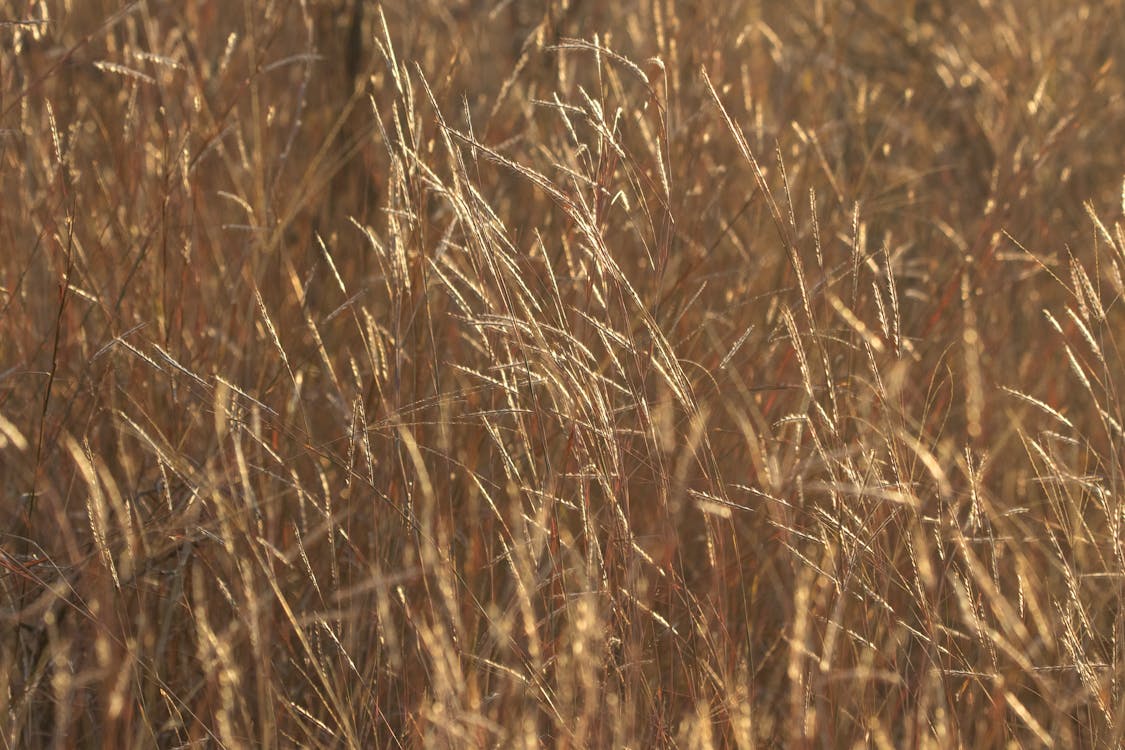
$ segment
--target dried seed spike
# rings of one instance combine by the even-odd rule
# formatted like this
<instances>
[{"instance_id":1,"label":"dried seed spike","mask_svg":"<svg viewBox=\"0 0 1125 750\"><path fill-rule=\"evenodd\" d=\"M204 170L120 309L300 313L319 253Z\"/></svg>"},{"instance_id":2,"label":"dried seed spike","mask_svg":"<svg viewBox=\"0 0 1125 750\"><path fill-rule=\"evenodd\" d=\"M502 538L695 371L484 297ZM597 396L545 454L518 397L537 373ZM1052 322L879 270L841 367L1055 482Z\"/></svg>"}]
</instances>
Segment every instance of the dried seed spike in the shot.
<instances>
[{"instance_id":1,"label":"dried seed spike","mask_svg":"<svg viewBox=\"0 0 1125 750\"><path fill-rule=\"evenodd\" d=\"M810 212L816 258L818 267L823 270L824 266L819 224L816 203L816 194L815 187L810 187L809 192L809 196Z\"/></svg>"}]
</instances>

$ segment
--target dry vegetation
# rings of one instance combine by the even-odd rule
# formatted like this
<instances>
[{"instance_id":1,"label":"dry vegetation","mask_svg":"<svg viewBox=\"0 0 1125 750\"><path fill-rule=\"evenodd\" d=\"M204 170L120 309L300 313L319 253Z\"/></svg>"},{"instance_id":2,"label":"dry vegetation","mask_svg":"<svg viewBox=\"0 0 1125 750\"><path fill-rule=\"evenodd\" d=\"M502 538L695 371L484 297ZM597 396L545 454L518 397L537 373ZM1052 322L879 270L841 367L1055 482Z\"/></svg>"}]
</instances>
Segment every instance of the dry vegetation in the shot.
<instances>
[{"instance_id":1,"label":"dry vegetation","mask_svg":"<svg viewBox=\"0 0 1125 750\"><path fill-rule=\"evenodd\" d=\"M1125 11L1121 3L1062 0L802 0L798 2L527 0L244 0L8 0L0 3L0 726L4 747L1114 747L1125 738L1125 374L1120 346L1125 291Z\"/></svg>"}]
</instances>

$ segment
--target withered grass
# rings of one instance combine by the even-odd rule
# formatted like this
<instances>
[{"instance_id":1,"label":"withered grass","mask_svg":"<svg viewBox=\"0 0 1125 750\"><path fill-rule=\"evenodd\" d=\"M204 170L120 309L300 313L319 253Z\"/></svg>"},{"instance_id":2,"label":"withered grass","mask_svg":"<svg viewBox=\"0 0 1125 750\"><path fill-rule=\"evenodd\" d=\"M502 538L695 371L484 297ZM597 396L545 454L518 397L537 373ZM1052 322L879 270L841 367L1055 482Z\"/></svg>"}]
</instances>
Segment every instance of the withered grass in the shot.
<instances>
[{"instance_id":1,"label":"withered grass","mask_svg":"<svg viewBox=\"0 0 1125 750\"><path fill-rule=\"evenodd\" d=\"M24 1L0 3L0 731L4 747L266 747L853 748L1119 747L1125 737L1125 375L1118 337L1125 322L1125 4L1052 0L798 0L794 2L519 0Z\"/></svg>"}]
</instances>

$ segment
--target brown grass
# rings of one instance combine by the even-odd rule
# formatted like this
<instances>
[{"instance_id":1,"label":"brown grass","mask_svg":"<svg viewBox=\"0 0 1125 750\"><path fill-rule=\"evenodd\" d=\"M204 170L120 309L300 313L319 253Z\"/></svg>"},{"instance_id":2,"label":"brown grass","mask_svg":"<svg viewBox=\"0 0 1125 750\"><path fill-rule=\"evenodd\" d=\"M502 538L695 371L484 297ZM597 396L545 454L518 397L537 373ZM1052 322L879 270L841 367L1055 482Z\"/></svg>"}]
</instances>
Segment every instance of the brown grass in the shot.
<instances>
[{"instance_id":1,"label":"brown grass","mask_svg":"<svg viewBox=\"0 0 1125 750\"><path fill-rule=\"evenodd\" d=\"M554 0L264 0L244 1L14 0L0 3L0 727L4 747L1117 747L1125 738L1125 365L1120 347L1125 289L1125 5L1055 0L800 0L795 3Z\"/></svg>"}]
</instances>

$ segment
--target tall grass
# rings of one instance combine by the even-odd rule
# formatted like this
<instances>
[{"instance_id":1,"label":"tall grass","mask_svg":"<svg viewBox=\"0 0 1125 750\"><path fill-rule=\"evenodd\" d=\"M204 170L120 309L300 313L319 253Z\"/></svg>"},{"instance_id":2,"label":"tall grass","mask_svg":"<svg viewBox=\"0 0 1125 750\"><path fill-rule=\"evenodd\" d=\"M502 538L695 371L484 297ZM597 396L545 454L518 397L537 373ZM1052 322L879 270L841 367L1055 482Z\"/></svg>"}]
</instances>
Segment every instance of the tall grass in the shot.
<instances>
[{"instance_id":1,"label":"tall grass","mask_svg":"<svg viewBox=\"0 0 1125 750\"><path fill-rule=\"evenodd\" d=\"M1120 3L1004 0L596 3L591 0L153 2L40 0L0 3L0 733L5 747L1115 747L1125 739L1125 483L1121 297L1125 292L1125 8Z\"/></svg>"}]
</instances>

